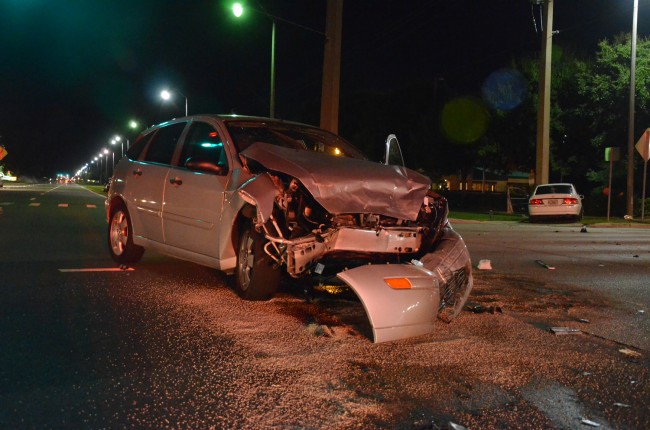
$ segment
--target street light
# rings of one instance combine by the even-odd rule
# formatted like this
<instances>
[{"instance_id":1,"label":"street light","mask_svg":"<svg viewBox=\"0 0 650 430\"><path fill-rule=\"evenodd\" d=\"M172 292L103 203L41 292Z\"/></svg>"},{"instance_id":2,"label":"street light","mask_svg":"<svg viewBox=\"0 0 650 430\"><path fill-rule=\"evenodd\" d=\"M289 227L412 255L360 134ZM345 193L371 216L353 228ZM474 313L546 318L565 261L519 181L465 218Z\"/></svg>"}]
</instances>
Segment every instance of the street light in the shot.
<instances>
[{"instance_id":1,"label":"street light","mask_svg":"<svg viewBox=\"0 0 650 430\"><path fill-rule=\"evenodd\" d=\"M628 132L628 160L626 184L626 214L633 217L634 199L634 149L635 151L634 143L635 137L634 133L635 103L635 86L636 54L637 32L638 8L638 0L634 0L633 7L633 17L631 39L631 53L630 76L629 101Z\"/></svg>"},{"instance_id":2,"label":"street light","mask_svg":"<svg viewBox=\"0 0 650 430\"><path fill-rule=\"evenodd\" d=\"M165 89L161 91L160 95L162 99L166 101L170 99L171 99L171 93L169 90ZM184 94L177 90L173 90L185 98L185 116L188 116L188 98Z\"/></svg>"},{"instance_id":3,"label":"street light","mask_svg":"<svg viewBox=\"0 0 650 430\"><path fill-rule=\"evenodd\" d=\"M115 135L111 141L111 143L112 145L117 143L118 141L121 145L121 157L124 157L124 147L122 137L119 135ZM127 151L129 147L129 139L125 137L125 138L127 145Z\"/></svg>"},{"instance_id":4,"label":"street light","mask_svg":"<svg viewBox=\"0 0 650 430\"><path fill-rule=\"evenodd\" d=\"M108 149L103 148L102 151L106 158L105 164L106 174L106 180L108 180L108 156L109 152Z\"/></svg>"},{"instance_id":5,"label":"street light","mask_svg":"<svg viewBox=\"0 0 650 430\"><path fill-rule=\"evenodd\" d=\"M102 180L102 155L101 152L98 156L94 157L94 161L96 162L98 166L98 171L99 181L101 184Z\"/></svg>"},{"instance_id":6,"label":"street light","mask_svg":"<svg viewBox=\"0 0 650 430\"><path fill-rule=\"evenodd\" d=\"M266 16L272 20L271 47L271 60L270 83L270 118L275 118L275 49L276 21L280 21L321 35L326 36L324 33L279 17L257 9L250 8L249 9ZM234 3L232 7L233 15L238 18L243 16L245 9L241 3Z\"/></svg>"}]
</instances>

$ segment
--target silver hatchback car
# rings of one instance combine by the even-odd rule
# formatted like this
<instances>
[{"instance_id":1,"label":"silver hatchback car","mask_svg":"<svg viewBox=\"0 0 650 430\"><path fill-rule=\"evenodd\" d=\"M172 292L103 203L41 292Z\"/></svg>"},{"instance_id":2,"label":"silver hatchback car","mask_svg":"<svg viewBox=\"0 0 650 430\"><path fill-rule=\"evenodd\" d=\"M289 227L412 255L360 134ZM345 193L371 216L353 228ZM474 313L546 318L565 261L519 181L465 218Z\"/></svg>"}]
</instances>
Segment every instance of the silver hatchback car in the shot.
<instances>
[{"instance_id":1,"label":"silver hatchback car","mask_svg":"<svg viewBox=\"0 0 650 430\"><path fill-rule=\"evenodd\" d=\"M472 287L471 261L462 238L453 231L447 219L447 200L431 191L429 178L404 167L397 139L392 135L386 140L386 156L383 163L369 161L357 148L335 134L309 125L258 117L199 115L172 120L152 127L139 136L116 167L105 205L108 224L108 246L113 259L123 265L137 262L148 249L234 274L233 288L243 299L262 300L273 297L283 273L294 279L310 277L314 282L347 284L363 302L378 342L430 332L437 316L449 320L460 312Z\"/></svg>"}]
</instances>

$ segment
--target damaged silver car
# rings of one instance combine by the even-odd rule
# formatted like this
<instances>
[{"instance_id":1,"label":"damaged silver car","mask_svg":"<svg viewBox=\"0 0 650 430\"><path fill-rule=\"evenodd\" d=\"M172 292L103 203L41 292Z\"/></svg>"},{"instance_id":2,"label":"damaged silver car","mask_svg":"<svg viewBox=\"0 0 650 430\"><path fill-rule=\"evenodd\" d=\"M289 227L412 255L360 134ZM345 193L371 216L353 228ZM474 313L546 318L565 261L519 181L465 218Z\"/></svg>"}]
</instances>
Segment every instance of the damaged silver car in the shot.
<instances>
[{"instance_id":1,"label":"damaged silver car","mask_svg":"<svg viewBox=\"0 0 650 430\"><path fill-rule=\"evenodd\" d=\"M405 167L396 137L388 136L383 163L372 162L343 138L322 129L298 123L257 117L202 115L182 118L160 124L142 132L117 165L105 205L108 224L108 245L113 260L126 265L140 260L145 248L234 274L233 288L243 299L264 300L274 296L283 274L295 279L309 278L315 283L343 282L357 294L367 313L377 343L431 332L437 317L449 321L460 312L472 287L471 260L462 238L449 226L447 199L431 191L429 179Z\"/></svg>"}]
</instances>

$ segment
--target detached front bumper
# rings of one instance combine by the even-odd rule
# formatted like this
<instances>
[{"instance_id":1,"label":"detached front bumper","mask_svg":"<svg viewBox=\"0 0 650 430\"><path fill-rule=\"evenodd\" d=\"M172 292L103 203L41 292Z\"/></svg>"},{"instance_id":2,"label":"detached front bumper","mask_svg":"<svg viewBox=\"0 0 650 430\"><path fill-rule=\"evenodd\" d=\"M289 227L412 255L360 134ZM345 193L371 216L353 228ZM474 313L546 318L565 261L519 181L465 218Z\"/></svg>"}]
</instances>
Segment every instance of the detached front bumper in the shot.
<instances>
[{"instance_id":1,"label":"detached front bumper","mask_svg":"<svg viewBox=\"0 0 650 430\"><path fill-rule=\"evenodd\" d=\"M437 248L411 264L366 265L338 273L338 277L353 289L363 304L373 329L374 342L378 343L431 333L437 317L449 322L460 313L470 293L473 283L471 261L469 253L461 236L448 226Z\"/></svg>"}]
</instances>

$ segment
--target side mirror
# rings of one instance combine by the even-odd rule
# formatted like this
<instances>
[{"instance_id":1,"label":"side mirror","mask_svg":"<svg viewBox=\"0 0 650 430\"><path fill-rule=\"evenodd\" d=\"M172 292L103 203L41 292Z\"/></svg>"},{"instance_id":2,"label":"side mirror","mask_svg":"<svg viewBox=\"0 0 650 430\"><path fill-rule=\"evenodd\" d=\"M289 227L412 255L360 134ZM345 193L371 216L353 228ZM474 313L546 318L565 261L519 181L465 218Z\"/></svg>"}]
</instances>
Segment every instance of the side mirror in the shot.
<instances>
[{"instance_id":1,"label":"side mirror","mask_svg":"<svg viewBox=\"0 0 650 430\"><path fill-rule=\"evenodd\" d=\"M389 165L396 165L404 168L404 161L400 146L396 136L394 134L390 134L386 139L385 148L384 164Z\"/></svg>"}]
</instances>

